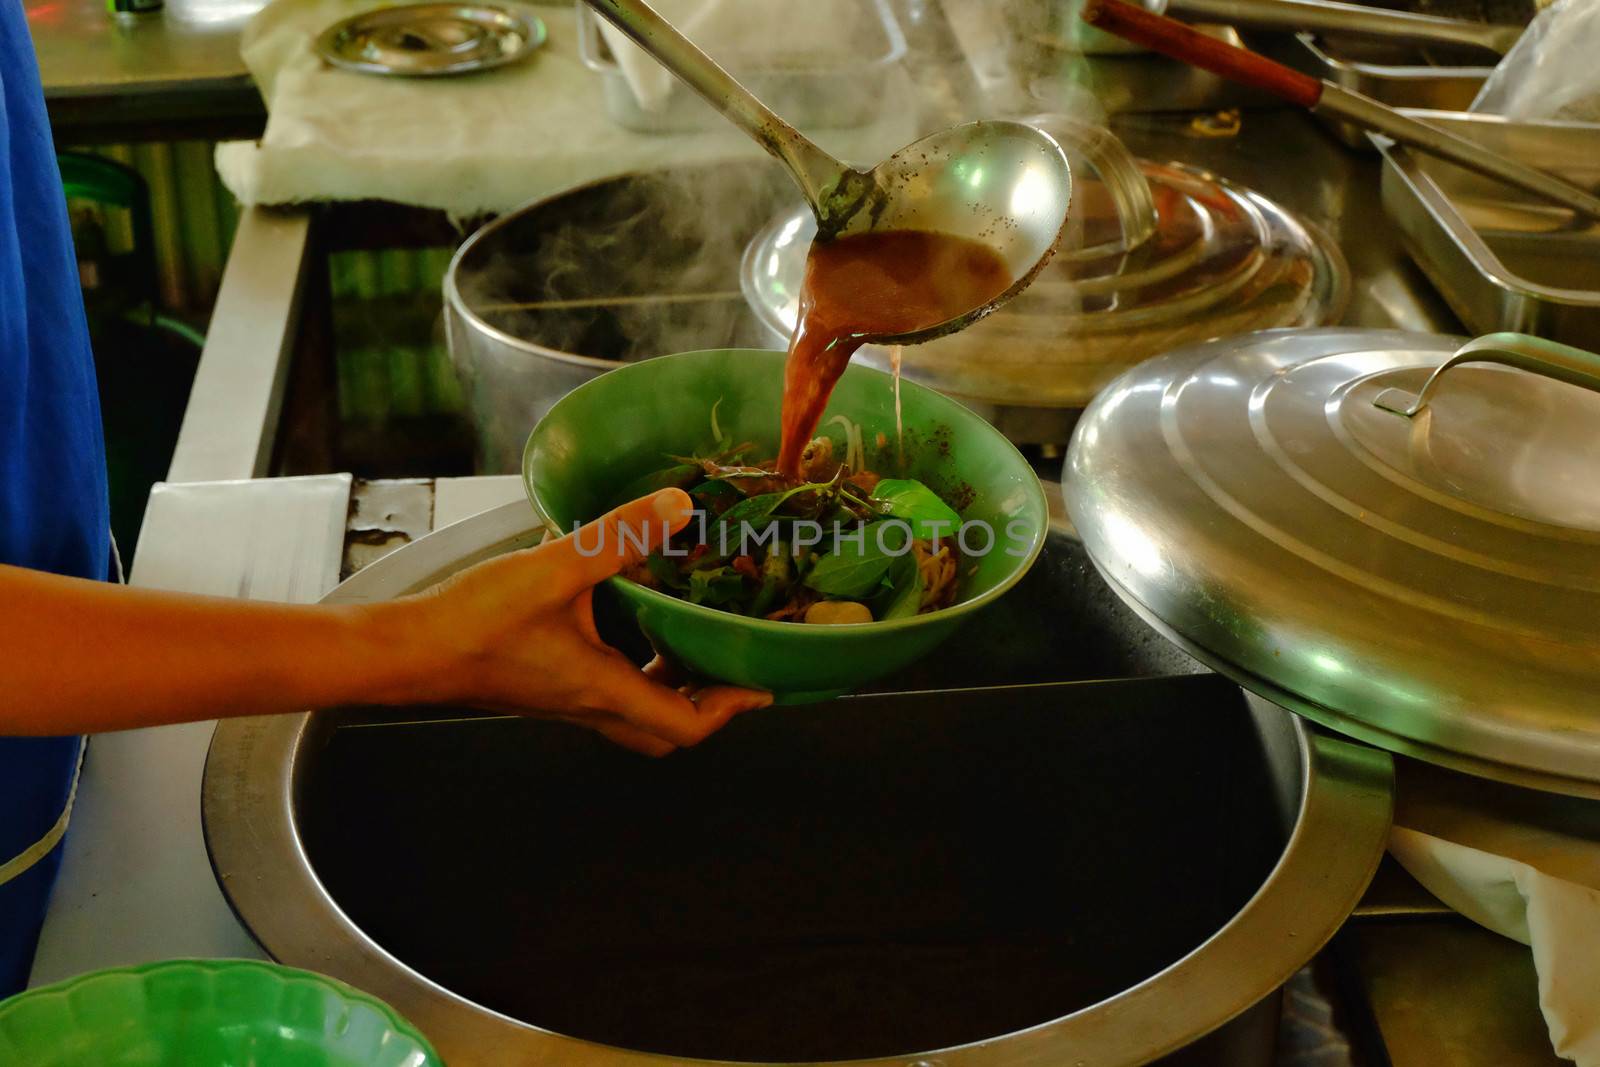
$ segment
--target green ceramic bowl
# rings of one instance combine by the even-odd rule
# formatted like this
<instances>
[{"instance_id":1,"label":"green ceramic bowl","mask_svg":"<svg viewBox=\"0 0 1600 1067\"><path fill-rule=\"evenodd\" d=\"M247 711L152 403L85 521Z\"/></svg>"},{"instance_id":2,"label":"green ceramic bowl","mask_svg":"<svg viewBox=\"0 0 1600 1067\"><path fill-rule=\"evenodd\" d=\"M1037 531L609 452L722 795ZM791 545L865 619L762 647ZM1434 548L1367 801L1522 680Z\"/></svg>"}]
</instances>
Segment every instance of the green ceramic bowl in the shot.
<instances>
[{"instance_id":1,"label":"green ceramic bowl","mask_svg":"<svg viewBox=\"0 0 1600 1067\"><path fill-rule=\"evenodd\" d=\"M904 381L901 386L907 462L902 475L919 479L957 505L964 522L986 522L996 541L987 553L979 527L973 527L956 605L942 611L903 619L848 626L819 626L751 618L696 605L619 578L608 582L656 646L705 678L772 691L780 703L799 703L834 697L905 666L930 652L977 610L998 598L1027 572L1042 547L1049 515L1040 482L1024 457L982 417L939 393ZM630 481L671 464L667 456L710 447L713 407L722 433L776 449L785 355L780 351L712 350L659 357L607 372L563 397L534 429L524 453L524 480L534 508L544 521L565 532L607 510ZM894 401L890 376L863 366L852 366L839 380L821 427L842 443L842 430L828 421L839 414L861 425L872 469L893 475ZM881 432L890 443L886 453L874 458L874 441Z\"/></svg>"},{"instance_id":2,"label":"green ceramic bowl","mask_svg":"<svg viewBox=\"0 0 1600 1067\"><path fill-rule=\"evenodd\" d=\"M98 971L17 995L0 1003L0 1064L33 1067L443 1067L443 1063L422 1035L380 1001L326 977L263 962L239 960L175 960L134 967Z\"/></svg>"}]
</instances>

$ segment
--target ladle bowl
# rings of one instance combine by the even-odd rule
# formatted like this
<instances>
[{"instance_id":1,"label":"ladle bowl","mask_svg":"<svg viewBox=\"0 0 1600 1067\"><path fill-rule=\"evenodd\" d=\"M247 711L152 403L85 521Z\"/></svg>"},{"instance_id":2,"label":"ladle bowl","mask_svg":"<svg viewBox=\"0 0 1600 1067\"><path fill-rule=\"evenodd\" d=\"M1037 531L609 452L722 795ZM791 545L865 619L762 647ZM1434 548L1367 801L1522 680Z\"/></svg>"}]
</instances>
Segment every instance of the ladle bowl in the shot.
<instances>
[{"instance_id":1,"label":"ladle bowl","mask_svg":"<svg viewBox=\"0 0 1600 1067\"><path fill-rule=\"evenodd\" d=\"M940 232L974 240L995 250L1012 270L1013 283L995 299L943 322L910 333L868 336L870 342L909 345L952 333L980 319L1025 289L1050 259L1066 221L1072 189L1070 168L1062 148L1050 135L1033 126L1011 121L980 121L949 128L906 146L867 173L870 181L884 193L880 204L852 215L838 232L839 236L882 230L919 230Z\"/></svg>"}]
</instances>

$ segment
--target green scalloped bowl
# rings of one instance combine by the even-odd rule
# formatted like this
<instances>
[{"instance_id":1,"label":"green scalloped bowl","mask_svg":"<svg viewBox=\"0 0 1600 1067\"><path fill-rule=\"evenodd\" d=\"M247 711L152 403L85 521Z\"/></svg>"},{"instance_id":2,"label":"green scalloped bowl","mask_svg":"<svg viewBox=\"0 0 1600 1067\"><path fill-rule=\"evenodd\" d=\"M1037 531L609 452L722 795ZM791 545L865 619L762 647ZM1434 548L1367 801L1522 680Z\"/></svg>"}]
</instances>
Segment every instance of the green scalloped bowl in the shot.
<instances>
[{"instance_id":1,"label":"green scalloped bowl","mask_svg":"<svg viewBox=\"0 0 1600 1067\"><path fill-rule=\"evenodd\" d=\"M380 1001L325 976L257 961L235 960L177 960L94 972L0 1001L0 1064L33 1067L443 1067L443 1062L419 1032Z\"/></svg>"},{"instance_id":2,"label":"green scalloped bowl","mask_svg":"<svg viewBox=\"0 0 1600 1067\"><path fill-rule=\"evenodd\" d=\"M1013 445L979 415L938 392L902 381L901 398L907 441L905 474L964 500L962 519L986 522L995 531L1019 530L1003 547L979 556L958 587L957 603L943 610L909 618L846 626L818 626L756 619L694 604L616 577L606 583L655 644L702 677L771 691L778 703L805 703L844 694L926 656L976 612L1003 595L1021 579L1039 555L1048 523L1047 503L1037 475ZM602 513L629 482L669 463L665 454L686 452L709 442L713 406L725 434L775 446L786 353L762 350L711 350L656 357L607 372L562 397L532 431L524 456L524 481L534 509L545 522L565 531ZM881 372L858 365L846 369L831 398L822 423L841 413L860 425L868 442L881 433L891 442L896 431L892 378Z\"/></svg>"}]
</instances>

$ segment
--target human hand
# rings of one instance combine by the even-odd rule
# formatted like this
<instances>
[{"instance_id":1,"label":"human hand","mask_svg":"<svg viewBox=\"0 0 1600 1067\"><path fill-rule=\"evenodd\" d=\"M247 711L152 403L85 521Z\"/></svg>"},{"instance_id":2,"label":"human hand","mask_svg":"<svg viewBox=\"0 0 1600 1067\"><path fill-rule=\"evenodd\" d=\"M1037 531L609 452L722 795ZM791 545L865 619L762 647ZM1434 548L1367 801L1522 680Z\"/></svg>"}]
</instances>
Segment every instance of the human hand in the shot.
<instances>
[{"instance_id":1,"label":"human hand","mask_svg":"<svg viewBox=\"0 0 1600 1067\"><path fill-rule=\"evenodd\" d=\"M671 488L626 504L573 534L481 563L422 593L368 609L382 614L389 632L403 634L401 645L417 662L406 701L456 702L571 722L589 727L622 746L656 757L700 742L738 713L769 705L771 694L727 686L678 689L653 677L668 678L659 659L644 672L598 637L592 613L592 587L641 559L689 521L693 503L683 491Z\"/></svg>"}]
</instances>

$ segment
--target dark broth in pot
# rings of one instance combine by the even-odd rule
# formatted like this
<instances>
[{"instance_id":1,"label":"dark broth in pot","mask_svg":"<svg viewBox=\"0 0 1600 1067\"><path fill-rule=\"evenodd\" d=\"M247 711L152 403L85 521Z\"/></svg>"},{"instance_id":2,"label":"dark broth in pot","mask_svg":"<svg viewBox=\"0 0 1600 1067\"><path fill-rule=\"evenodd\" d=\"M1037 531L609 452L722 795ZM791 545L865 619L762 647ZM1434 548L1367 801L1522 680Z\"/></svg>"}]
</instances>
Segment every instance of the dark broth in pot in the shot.
<instances>
[{"instance_id":1,"label":"dark broth in pot","mask_svg":"<svg viewBox=\"0 0 1600 1067\"><path fill-rule=\"evenodd\" d=\"M788 349L782 410L779 472L798 479L802 452L813 435L833 389L853 354L868 337L909 333L932 327L996 299L1013 281L1008 265L995 250L979 241L932 231L894 230L853 235L813 244L808 253L797 324Z\"/></svg>"}]
</instances>

